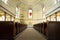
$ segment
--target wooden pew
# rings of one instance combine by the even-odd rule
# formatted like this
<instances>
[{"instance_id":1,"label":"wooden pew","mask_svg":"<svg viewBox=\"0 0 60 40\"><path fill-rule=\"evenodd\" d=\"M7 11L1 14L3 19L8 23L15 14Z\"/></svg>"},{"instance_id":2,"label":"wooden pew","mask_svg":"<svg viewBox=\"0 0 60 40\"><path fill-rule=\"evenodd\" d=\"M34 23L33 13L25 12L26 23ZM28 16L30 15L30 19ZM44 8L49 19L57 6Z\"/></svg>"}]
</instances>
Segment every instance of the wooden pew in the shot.
<instances>
[{"instance_id":1,"label":"wooden pew","mask_svg":"<svg viewBox=\"0 0 60 40\"><path fill-rule=\"evenodd\" d=\"M27 27L27 25L25 24L20 24L20 33L26 29Z\"/></svg>"},{"instance_id":2,"label":"wooden pew","mask_svg":"<svg viewBox=\"0 0 60 40\"><path fill-rule=\"evenodd\" d=\"M60 40L60 22L49 21L47 27L48 25L48 40Z\"/></svg>"},{"instance_id":3,"label":"wooden pew","mask_svg":"<svg viewBox=\"0 0 60 40\"><path fill-rule=\"evenodd\" d=\"M38 32L42 32L42 28L41 30L42 26L42 23L40 23L32 25L35 27L32 27L38 31Z\"/></svg>"},{"instance_id":4,"label":"wooden pew","mask_svg":"<svg viewBox=\"0 0 60 40\"><path fill-rule=\"evenodd\" d=\"M16 31L14 24L14 22L10 21L0 21L0 40L14 40L14 38Z\"/></svg>"},{"instance_id":5,"label":"wooden pew","mask_svg":"<svg viewBox=\"0 0 60 40\"><path fill-rule=\"evenodd\" d=\"M47 23L45 22L43 22L43 33L46 37L47 36L46 31L47 33Z\"/></svg>"},{"instance_id":6,"label":"wooden pew","mask_svg":"<svg viewBox=\"0 0 60 40\"><path fill-rule=\"evenodd\" d=\"M44 34L47 38L47 40L60 40L60 22L54 21L49 21L45 23L41 23L40 26L40 32ZM39 28L37 24L35 24L34 27L36 30L39 30Z\"/></svg>"},{"instance_id":7,"label":"wooden pew","mask_svg":"<svg viewBox=\"0 0 60 40\"><path fill-rule=\"evenodd\" d=\"M16 31L16 35L20 33L19 31L20 29L20 24L17 22L15 22Z\"/></svg>"},{"instance_id":8,"label":"wooden pew","mask_svg":"<svg viewBox=\"0 0 60 40\"><path fill-rule=\"evenodd\" d=\"M40 32L43 33L44 29L43 24L42 22L40 25Z\"/></svg>"}]
</instances>

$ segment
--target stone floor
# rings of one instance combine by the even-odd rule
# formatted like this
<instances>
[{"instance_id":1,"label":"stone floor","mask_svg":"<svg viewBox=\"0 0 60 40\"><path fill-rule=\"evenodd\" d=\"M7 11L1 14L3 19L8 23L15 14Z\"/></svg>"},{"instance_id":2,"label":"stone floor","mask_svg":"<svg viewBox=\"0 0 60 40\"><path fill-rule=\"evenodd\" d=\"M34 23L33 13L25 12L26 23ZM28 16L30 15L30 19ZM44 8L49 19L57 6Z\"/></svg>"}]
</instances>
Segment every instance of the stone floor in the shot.
<instances>
[{"instance_id":1,"label":"stone floor","mask_svg":"<svg viewBox=\"0 0 60 40\"><path fill-rule=\"evenodd\" d=\"M34 29L32 28L27 28L27 29L23 31L23 32L19 34L17 38L14 40L46 40L41 34Z\"/></svg>"}]
</instances>

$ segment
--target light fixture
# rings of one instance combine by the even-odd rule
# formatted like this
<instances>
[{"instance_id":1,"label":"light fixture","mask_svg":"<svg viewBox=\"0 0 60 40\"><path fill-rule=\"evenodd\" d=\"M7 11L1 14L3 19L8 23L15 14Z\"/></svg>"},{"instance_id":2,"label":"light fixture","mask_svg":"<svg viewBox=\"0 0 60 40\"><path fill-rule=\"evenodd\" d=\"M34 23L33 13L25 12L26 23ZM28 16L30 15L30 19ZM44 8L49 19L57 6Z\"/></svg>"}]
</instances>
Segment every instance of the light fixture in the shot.
<instances>
[{"instance_id":1,"label":"light fixture","mask_svg":"<svg viewBox=\"0 0 60 40\"><path fill-rule=\"evenodd\" d=\"M43 7L43 12L45 12L45 7Z\"/></svg>"},{"instance_id":2,"label":"light fixture","mask_svg":"<svg viewBox=\"0 0 60 40\"><path fill-rule=\"evenodd\" d=\"M55 0L55 5L57 2L57 0Z\"/></svg>"},{"instance_id":3,"label":"light fixture","mask_svg":"<svg viewBox=\"0 0 60 40\"><path fill-rule=\"evenodd\" d=\"M9 0L2 0L6 5L7 3L7 1Z\"/></svg>"}]
</instances>

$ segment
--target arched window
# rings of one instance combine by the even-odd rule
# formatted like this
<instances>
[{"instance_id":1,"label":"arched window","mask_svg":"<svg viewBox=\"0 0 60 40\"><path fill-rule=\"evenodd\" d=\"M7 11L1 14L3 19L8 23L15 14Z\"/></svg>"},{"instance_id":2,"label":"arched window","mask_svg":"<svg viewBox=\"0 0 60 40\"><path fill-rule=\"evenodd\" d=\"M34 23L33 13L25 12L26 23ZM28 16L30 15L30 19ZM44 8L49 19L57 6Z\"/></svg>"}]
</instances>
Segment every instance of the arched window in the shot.
<instances>
[{"instance_id":1,"label":"arched window","mask_svg":"<svg viewBox=\"0 0 60 40\"><path fill-rule=\"evenodd\" d=\"M32 10L30 9L28 13L28 17L31 18L32 18Z\"/></svg>"}]
</instances>

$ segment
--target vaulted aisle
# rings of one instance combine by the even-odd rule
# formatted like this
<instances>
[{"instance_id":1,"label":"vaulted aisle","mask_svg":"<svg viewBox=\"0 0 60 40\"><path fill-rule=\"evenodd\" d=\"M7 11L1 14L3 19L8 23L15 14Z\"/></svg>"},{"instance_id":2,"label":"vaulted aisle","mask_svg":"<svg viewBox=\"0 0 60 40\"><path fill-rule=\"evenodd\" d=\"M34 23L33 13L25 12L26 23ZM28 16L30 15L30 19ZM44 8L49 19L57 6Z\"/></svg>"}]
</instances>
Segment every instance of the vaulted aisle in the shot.
<instances>
[{"instance_id":1,"label":"vaulted aisle","mask_svg":"<svg viewBox=\"0 0 60 40\"><path fill-rule=\"evenodd\" d=\"M46 40L41 34L34 29L32 28L28 28L25 30L20 34L18 36L15 40Z\"/></svg>"}]
</instances>

